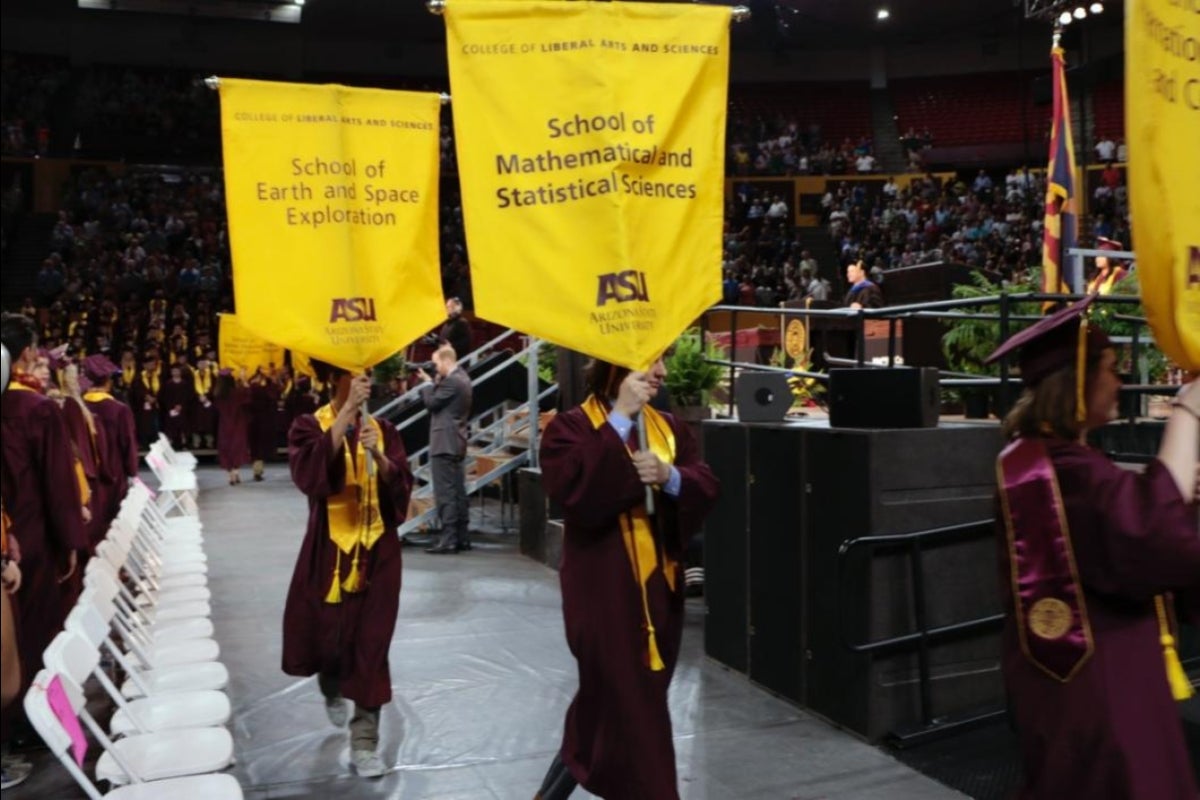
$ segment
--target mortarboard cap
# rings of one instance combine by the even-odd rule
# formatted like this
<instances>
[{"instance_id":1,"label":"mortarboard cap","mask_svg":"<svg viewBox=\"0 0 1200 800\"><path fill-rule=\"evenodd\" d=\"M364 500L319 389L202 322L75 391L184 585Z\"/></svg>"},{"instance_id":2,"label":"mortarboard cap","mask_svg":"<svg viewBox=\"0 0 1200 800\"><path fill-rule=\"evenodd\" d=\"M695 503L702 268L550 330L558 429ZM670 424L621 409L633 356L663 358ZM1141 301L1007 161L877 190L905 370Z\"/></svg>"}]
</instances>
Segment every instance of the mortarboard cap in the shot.
<instances>
[{"instance_id":1,"label":"mortarboard cap","mask_svg":"<svg viewBox=\"0 0 1200 800\"><path fill-rule=\"evenodd\" d=\"M1097 237L1097 249L1112 251L1119 251L1124 249L1122 243L1116 240L1105 237Z\"/></svg>"},{"instance_id":2,"label":"mortarboard cap","mask_svg":"<svg viewBox=\"0 0 1200 800\"><path fill-rule=\"evenodd\" d=\"M1048 316L1010 338L996 349L985 361L989 364L1016 351L1022 382L1031 387L1038 385L1043 379L1064 367L1075 364L1089 353L1098 353L1111 345L1107 335L1095 326L1084 326L1087 312L1096 296L1092 295Z\"/></svg>"},{"instance_id":3,"label":"mortarboard cap","mask_svg":"<svg viewBox=\"0 0 1200 800\"><path fill-rule=\"evenodd\" d=\"M121 372L120 368L115 365L108 357L102 354L94 354L84 359L82 366L83 377L95 384L102 384L112 376Z\"/></svg>"}]
</instances>

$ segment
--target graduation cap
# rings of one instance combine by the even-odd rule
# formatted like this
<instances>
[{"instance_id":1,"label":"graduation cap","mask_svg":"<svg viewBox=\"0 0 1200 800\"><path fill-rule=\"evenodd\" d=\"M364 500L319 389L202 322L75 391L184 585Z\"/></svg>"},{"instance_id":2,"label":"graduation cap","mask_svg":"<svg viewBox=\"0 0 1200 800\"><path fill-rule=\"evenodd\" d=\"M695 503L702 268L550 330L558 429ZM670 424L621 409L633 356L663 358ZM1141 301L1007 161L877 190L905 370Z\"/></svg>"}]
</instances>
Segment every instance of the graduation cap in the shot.
<instances>
[{"instance_id":1,"label":"graduation cap","mask_svg":"<svg viewBox=\"0 0 1200 800\"><path fill-rule=\"evenodd\" d=\"M121 369L114 364L107 356L100 354L95 354L84 359L82 365L82 377L86 377L90 382L96 385L102 384L114 375L121 373Z\"/></svg>"},{"instance_id":2,"label":"graduation cap","mask_svg":"<svg viewBox=\"0 0 1200 800\"><path fill-rule=\"evenodd\" d=\"M1089 354L1096 355L1112 345L1109 338L1101 329L1088 324L1087 313L1097 295L1093 294L1046 317L1003 342L985 361L989 364L1016 351L1022 382L1029 387L1035 387L1048 376L1072 364L1077 365L1077 416L1082 420L1086 411L1084 400L1084 382L1086 378L1086 362Z\"/></svg>"}]
</instances>

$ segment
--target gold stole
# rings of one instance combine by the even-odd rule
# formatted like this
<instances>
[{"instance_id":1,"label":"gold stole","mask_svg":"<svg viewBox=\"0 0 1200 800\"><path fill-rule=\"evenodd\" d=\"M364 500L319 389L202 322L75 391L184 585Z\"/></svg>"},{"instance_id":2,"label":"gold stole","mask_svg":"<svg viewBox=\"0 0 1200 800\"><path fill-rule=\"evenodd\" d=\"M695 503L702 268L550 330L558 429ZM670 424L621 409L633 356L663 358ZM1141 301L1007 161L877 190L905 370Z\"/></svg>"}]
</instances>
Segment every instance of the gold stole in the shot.
<instances>
[{"instance_id":1,"label":"gold stole","mask_svg":"<svg viewBox=\"0 0 1200 800\"><path fill-rule=\"evenodd\" d=\"M148 377L144 369L141 373L141 381L144 387L150 391L154 396L158 395L160 388L160 383L159 376L155 373L150 373Z\"/></svg>"},{"instance_id":2,"label":"gold stole","mask_svg":"<svg viewBox=\"0 0 1200 800\"><path fill-rule=\"evenodd\" d=\"M202 370L198 369L194 371L194 384L197 395L202 396L207 395L212 386L212 373L211 366Z\"/></svg>"},{"instance_id":3,"label":"gold stole","mask_svg":"<svg viewBox=\"0 0 1200 800\"><path fill-rule=\"evenodd\" d=\"M124 367L122 370L122 375L123 385L126 387L131 387L137 372L136 368L132 367Z\"/></svg>"},{"instance_id":4,"label":"gold stole","mask_svg":"<svg viewBox=\"0 0 1200 800\"><path fill-rule=\"evenodd\" d=\"M85 506L90 502L91 492L83 466L73 441L71 441L71 453L73 461L73 468L77 482L77 486L82 505ZM12 380L8 388L12 390L32 392L38 394L35 390L16 380Z\"/></svg>"},{"instance_id":5,"label":"gold stole","mask_svg":"<svg viewBox=\"0 0 1200 800\"><path fill-rule=\"evenodd\" d=\"M329 538L337 546L337 555L330 587L324 601L331 604L341 603L341 592L356 593L366 588L365 563L360 565L361 550L370 550L385 532L377 495L377 477L366 474L366 451L359 437L352 457L348 439L343 445L346 481L342 491L326 499ZM317 409L314 415L322 431L328 431L334 424L336 416L331 403ZM354 556L350 572L344 581L340 581L340 561L343 553ZM372 416L364 415L364 423L373 426L383 439L379 424Z\"/></svg>"},{"instance_id":6,"label":"gold stole","mask_svg":"<svg viewBox=\"0 0 1200 800\"><path fill-rule=\"evenodd\" d=\"M651 576L660 565L669 589L674 593L676 586L677 563L656 543L644 503L619 516L619 523L625 548L642 595L643 619L648 641L647 662L652 672L666 669L661 656L649 607L647 585ZM669 423L651 406L643 406L647 431L647 443L650 450L667 464L673 464L676 454L676 442ZM592 394L581 406L595 429L607 424L609 408Z\"/></svg>"}]
</instances>

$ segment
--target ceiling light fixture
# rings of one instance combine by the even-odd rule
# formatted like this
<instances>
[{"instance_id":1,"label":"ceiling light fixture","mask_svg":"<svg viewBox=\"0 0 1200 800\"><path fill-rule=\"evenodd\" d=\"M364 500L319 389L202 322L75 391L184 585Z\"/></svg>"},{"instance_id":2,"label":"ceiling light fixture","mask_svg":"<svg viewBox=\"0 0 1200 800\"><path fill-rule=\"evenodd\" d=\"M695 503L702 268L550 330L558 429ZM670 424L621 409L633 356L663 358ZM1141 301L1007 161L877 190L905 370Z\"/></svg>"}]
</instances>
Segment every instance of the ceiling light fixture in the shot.
<instances>
[{"instance_id":1,"label":"ceiling light fixture","mask_svg":"<svg viewBox=\"0 0 1200 800\"><path fill-rule=\"evenodd\" d=\"M1074 17L1079 20L1085 19L1087 12L1085 8L1081 6L1075 8L1074 13Z\"/></svg>"},{"instance_id":2,"label":"ceiling light fixture","mask_svg":"<svg viewBox=\"0 0 1200 800\"><path fill-rule=\"evenodd\" d=\"M1058 20L1061 25L1067 25L1074 21L1070 11L1063 11Z\"/></svg>"},{"instance_id":3,"label":"ceiling light fixture","mask_svg":"<svg viewBox=\"0 0 1200 800\"><path fill-rule=\"evenodd\" d=\"M876 20L881 21L886 20L890 18L890 11L886 8L879 8L876 13Z\"/></svg>"},{"instance_id":4,"label":"ceiling light fixture","mask_svg":"<svg viewBox=\"0 0 1200 800\"><path fill-rule=\"evenodd\" d=\"M1093 15L1103 13L1104 9L1103 3L1099 2L1093 2L1090 6L1089 10Z\"/></svg>"}]
</instances>

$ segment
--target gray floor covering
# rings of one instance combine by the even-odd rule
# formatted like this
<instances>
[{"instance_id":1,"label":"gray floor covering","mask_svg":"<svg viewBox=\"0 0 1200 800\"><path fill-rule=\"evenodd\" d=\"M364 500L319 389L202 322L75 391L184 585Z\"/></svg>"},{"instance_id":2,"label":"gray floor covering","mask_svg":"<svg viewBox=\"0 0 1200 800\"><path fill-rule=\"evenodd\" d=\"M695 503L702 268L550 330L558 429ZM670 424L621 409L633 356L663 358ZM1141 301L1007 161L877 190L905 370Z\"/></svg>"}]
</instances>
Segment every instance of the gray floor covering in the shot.
<instances>
[{"instance_id":1,"label":"gray floor covering","mask_svg":"<svg viewBox=\"0 0 1200 800\"><path fill-rule=\"evenodd\" d=\"M383 713L381 750L391 769L383 779L368 781L351 775L346 765L346 734L328 725L314 680L293 679L280 671L280 623L286 590L305 522L306 506L281 465L271 465L266 482L227 487L222 472L202 467L200 505L208 549L214 626L231 679L232 729L238 762L232 770L250 798L435 798L439 800L529 800L558 745L563 714L575 687L574 663L563 640L557 573L518 554L514 535L500 532L498 506L473 503L474 526L486 532L475 551L455 556L430 556L416 548L406 548L400 617L390 651L395 700ZM682 797L687 800L935 800L964 797L852 737L766 693L704 658L702 650L702 602L690 600L683 653L672 688L671 704ZM57 764L39 758L39 775L5 798L82 797Z\"/></svg>"}]
</instances>

